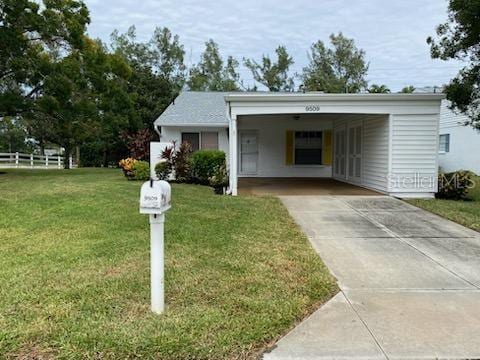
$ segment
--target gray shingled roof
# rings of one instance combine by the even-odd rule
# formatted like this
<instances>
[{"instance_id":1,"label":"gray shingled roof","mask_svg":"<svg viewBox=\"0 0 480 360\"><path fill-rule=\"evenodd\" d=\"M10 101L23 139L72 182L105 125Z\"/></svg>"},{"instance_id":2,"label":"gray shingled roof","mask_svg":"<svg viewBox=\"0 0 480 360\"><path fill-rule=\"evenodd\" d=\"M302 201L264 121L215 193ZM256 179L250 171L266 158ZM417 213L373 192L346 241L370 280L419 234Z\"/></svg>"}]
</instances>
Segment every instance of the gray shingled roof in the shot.
<instances>
[{"instance_id":1,"label":"gray shingled roof","mask_svg":"<svg viewBox=\"0 0 480 360\"><path fill-rule=\"evenodd\" d=\"M168 125L180 126L183 125L228 125L228 119L226 113L226 104L224 96L230 93L225 92L205 92L183 91L179 95L155 121L155 125L161 126Z\"/></svg>"}]
</instances>

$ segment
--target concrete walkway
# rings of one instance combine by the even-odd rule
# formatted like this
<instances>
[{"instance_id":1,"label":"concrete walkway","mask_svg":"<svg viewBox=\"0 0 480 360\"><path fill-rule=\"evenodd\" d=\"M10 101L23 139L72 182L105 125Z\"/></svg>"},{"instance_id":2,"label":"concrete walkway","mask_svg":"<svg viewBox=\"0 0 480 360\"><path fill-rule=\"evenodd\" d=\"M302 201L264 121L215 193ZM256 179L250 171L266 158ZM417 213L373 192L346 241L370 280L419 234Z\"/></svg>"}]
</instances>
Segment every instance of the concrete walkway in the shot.
<instances>
[{"instance_id":1,"label":"concrete walkway","mask_svg":"<svg viewBox=\"0 0 480 360\"><path fill-rule=\"evenodd\" d=\"M393 198L382 196L286 196L281 199L297 222L308 236L315 248L338 281L341 292L280 340L272 351L263 355L266 360L281 359L471 359L480 357L480 234Z\"/></svg>"}]
</instances>

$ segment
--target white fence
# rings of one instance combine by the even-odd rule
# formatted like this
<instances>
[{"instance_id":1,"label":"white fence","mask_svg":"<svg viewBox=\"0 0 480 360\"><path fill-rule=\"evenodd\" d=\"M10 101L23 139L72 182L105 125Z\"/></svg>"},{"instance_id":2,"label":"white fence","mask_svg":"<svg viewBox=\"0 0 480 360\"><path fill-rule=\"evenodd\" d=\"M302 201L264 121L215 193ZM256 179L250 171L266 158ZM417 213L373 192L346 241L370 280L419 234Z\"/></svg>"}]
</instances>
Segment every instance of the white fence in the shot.
<instances>
[{"instance_id":1,"label":"white fence","mask_svg":"<svg viewBox=\"0 0 480 360\"><path fill-rule=\"evenodd\" d=\"M32 168L41 169L60 169L64 168L64 161L63 156L36 155L32 154L26 154L15 152L17 153L0 153L0 168L27 168L34 169ZM70 169L76 167L76 165L73 161L72 155L71 157L70 155L69 160Z\"/></svg>"}]
</instances>

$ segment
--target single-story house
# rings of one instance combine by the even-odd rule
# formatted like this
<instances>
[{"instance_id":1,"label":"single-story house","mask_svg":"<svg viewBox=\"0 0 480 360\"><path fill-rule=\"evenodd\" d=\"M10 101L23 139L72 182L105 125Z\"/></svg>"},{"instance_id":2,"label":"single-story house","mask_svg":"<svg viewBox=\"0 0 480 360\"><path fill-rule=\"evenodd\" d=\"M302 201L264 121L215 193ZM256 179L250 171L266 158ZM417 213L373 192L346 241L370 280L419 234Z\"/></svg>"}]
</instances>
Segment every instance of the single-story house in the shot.
<instances>
[{"instance_id":1,"label":"single-story house","mask_svg":"<svg viewBox=\"0 0 480 360\"><path fill-rule=\"evenodd\" d=\"M440 117L439 164L441 171L450 172L458 170L470 170L480 175L480 131L473 128L474 127L464 125L468 119L466 115L461 114L457 114L449 108L450 104L447 100L442 100Z\"/></svg>"},{"instance_id":2,"label":"single-story house","mask_svg":"<svg viewBox=\"0 0 480 360\"><path fill-rule=\"evenodd\" d=\"M194 149L222 149L227 155L230 181L229 190L230 195L237 195L240 178L328 178L398 197L433 197L437 190L440 104L444 94L353 94L238 92L231 93L217 92L196 92L184 91L174 100L155 122L155 126L160 136L160 142L152 144L152 165L159 161L161 150L173 142L189 142Z\"/></svg>"}]
</instances>

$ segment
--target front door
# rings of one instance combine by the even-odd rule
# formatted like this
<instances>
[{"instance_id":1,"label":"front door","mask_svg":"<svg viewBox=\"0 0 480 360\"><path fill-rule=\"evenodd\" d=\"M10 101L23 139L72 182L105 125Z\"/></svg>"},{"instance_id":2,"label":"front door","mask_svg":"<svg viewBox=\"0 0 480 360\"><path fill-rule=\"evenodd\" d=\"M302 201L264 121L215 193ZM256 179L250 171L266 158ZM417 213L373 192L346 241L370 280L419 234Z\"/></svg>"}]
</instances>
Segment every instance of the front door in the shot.
<instances>
[{"instance_id":1,"label":"front door","mask_svg":"<svg viewBox=\"0 0 480 360\"><path fill-rule=\"evenodd\" d=\"M258 150L257 133L254 131L242 131L239 135L240 139L239 143L240 147L240 153L239 170L240 174L245 175L253 175L257 174Z\"/></svg>"},{"instance_id":2,"label":"front door","mask_svg":"<svg viewBox=\"0 0 480 360\"><path fill-rule=\"evenodd\" d=\"M358 125L349 125L348 130L348 166L347 179L356 182L361 182L362 160L362 124Z\"/></svg>"},{"instance_id":3,"label":"front door","mask_svg":"<svg viewBox=\"0 0 480 360\"><path fill-rule=\"evenodd\" d=\"M335 177L340 178L345 178L346 174L346 130L345 126L343 126L338 128L334 129L334 173Z\"/></svg>"}]
</instances>

